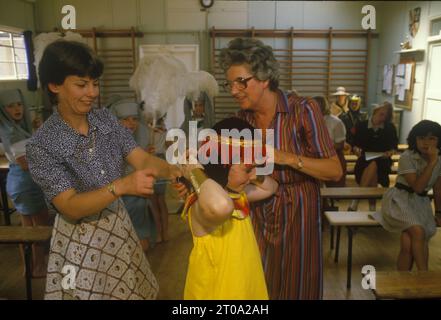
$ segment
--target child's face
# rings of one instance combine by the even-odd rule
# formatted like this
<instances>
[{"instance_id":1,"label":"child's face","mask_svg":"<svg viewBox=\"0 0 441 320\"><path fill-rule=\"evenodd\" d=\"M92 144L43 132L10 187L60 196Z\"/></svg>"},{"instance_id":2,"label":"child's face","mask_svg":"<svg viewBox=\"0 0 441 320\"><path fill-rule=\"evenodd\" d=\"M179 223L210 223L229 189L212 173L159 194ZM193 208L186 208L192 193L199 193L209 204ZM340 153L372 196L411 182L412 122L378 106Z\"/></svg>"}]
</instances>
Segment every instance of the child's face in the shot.
<instances>
[{"instance_id":1,"label":"child's face","mask_svg":"<svg viewBox=\"0 0 441 320\"><path fill-rule=\"evenodd\" d=\"M382 108L379 110L373 115L372 120L373 124L377 125L381 125L381 124L385 123L386 120L388 115L388 111L384 108Z\"/></svg>"},{"instance_id":2,"label":"child's face","mask_svg":"<svg viewBox=\"0 0 441 320\"><path fill-rule=\"evenodd\" d=\"M196 101L194 106L193 115L196 117L203 117L204 115L204 103L200 101Z\"/></svg>"},{"instance_id":3,"label":"child's face","mask_svg":"<svg viewBox=\"0 0 441 320\"><path fill-rule=\"evenodd\" d=\"M10 117L14 120L16 121L20 121L23 117L24 108L21 102L14 102L16 103L12 103L5 107L5 110Z\"/></svg>"},{"instance_id":4,"label":"child's face","mask_svg":"<svg viewBox=\"0 0 441 320\"><path fill-rule=\"evenodd\" d=\"M338 104L342 105L346 102L347 98L347 96L345 95L341 95L337 96L337 98Z\"/></svg>"},{"instance_id":5,"label":"child's face","mask_svg":"<svg viewBox=\"0 0 441 320\"><path fill-rule=\"evenodd\" d=\"M133 116L130 116L120 120L121 124L126 128L128 129L133 133L137 130L138 126L138 118Z\"/></svg>"},{"instance_id":6,"label":"child's face","mask_svg":"<svg viewBox=\"0 0 441 320\"><path fill-rule=\"evenodd\" d=\"M422 154L427 154L430 148L437 148L438 144L438 137L434 136L429 133L428 135L424 136L417 136L416 139L417 147L418 151Z\"/></svg>"},{"instance_id":7,"label":"child's face","mask_svg":"<svg viewBox=\"0 0 441 320\"><path fill-rule=\"evenodd\" d=\"M240 164L233 164L230 169L228 177L228 181L227 186L230 189L234 191L241 192L250 181L256 179L256 170L254 165L246 165L242 163Z\"/></svg>"}]
</instances>

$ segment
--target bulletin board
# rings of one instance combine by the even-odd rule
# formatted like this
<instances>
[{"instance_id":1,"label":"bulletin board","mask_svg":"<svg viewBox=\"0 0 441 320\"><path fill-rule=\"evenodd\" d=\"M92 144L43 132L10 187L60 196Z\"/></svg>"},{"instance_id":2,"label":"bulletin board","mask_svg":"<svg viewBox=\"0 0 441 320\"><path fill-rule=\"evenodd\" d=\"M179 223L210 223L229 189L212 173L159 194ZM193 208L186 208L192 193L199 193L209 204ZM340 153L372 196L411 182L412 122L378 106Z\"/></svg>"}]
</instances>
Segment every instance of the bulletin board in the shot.
<instances>
[{"instance_id":1,"label":"bulletin board","mask_svg":"<svg viewBox=\"0 0 441 320\"><path fill-rule=\"evenodd\" d=\"M415 78L415 71L416 65L415 60L411 59L401 58L399 64L396 65L395 75L394 79L395 91L395 106L405 109L410 110L412 109L412 104L414 88ZM404 69L404 74L402 73Z\"/></svg>"}]
</instances>

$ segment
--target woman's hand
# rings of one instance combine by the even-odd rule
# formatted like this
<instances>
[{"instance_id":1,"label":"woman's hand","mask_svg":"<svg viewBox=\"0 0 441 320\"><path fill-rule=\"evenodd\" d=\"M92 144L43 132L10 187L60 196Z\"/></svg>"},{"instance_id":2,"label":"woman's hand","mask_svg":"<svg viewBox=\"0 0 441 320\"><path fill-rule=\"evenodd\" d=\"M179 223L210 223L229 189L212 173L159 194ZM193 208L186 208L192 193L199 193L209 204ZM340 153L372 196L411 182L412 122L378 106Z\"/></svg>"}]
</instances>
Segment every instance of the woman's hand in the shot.
<instances>
[{"instance_id":1,"label":"woman's hand","mask_svg":"<svg viewBox=\"0 0 441 320\"><path fill-rule=\"evenodd\" d=\"M154 192L153 186L155 182L155 178L157 174L156 170L148 168L150 169L138 170L120 179L115 182L115 192L118 196L127 195L132 195L137 196L146 197L153 194Z\"/></svg>"},{"instance_id":2,"label":"woman's hand","mask_svg":"<svg viewBox=\"0 0 441 320\"><path fill-rule=\"evenodd\" d=\"M384 151L383 157L385 158L389 158L394 154L394 150L390 150L385 152Z\"/></svg>"},{"instance_id":3,"label":"woman's hand","mask_svg":"<svg viewBox=\"0 0 441 320\"><path fill-rule=\"evenodd\" d=\"M26 158L26 156L20 156L22 157L16 158L17 165L18 164L20 166L23 171L27 171L29 170L28 165Z\"/></svg>"}]
</instances>

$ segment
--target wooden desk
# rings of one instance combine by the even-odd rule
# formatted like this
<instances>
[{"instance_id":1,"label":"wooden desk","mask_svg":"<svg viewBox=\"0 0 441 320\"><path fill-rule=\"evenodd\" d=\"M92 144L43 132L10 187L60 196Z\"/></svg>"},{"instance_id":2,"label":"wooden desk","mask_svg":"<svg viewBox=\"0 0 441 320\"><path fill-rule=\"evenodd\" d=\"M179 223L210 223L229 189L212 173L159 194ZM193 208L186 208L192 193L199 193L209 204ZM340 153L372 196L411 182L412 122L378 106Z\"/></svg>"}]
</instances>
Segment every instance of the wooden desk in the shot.
<instances>
[{"instance_id":1,"label":"wooden desk","mask_svg":"<svg viewBox=\"0 0 441 320\"><path fill-rule=\"evenodd\" d=\"M46 227L42 226L34 227L26 227L4 226L0 226L0 244L20 244L24 246L25 267L26 289L26 295L28 300L32 300L32 283L31 264L32 244L37 243L45 242L50 240L52 233L52 227Z\"/></svg>"},{"instance_id":2,"label":"wooden desk","mask_svg":"<svg viewBox=\"0 0 441 320\"><path fill-rule=\"evenodd\" d=\"M347 265L347 289L351 288L352 261L352 248L353 238L354 232L356 227L376 227L380 226L379 222L374 219L373 216L374 212L362 212L358 211L354 212L330 211L326 211L325 216L328 220L331 226L335 226L340 227L342 226L347 227L348 237ZM338 257L338 245L336 251L336 257Z\"/></svg>"},{"instance_id":3,"label":"wooden desk","mask_svg":"<svg viewBox=\"0 0 441 320\"><path fill-rule=\"evenodd\" d=\"M356 162L358 158L357 155L353 154L347 154L349 155L344 155L346 162ZM400 157L400 155L399 154L395 154L391 156L392 161L395 162L399 161Z\"/></svg>"},{"instance_id":4,"label":"wooden desk","mask_svg":"<svg viewBox=\"0 0 441 320\"><path fill-rule=\"evenodd\" d=\"M408 144L398 144L398 148L396 149L400 152L403 152L408 149Z\"/></svg>"},{"instance_id":5,"label":"wooden desk","mask_svg":"<svg viewBox=\"0 0 441 320\"><path fill-rule=\"evenodd\" d=\"M428 271L424 272L420 271L410 272L405 272L394 271L390 272L376 272L376 287L374 293L377 299L441 299L441 271Z\"/></svg>"},{"instance_id":6,"label":"wooden desk","mask_svg":"<svg viewBox=\"0 0 441 320\"><path fill-rule=\"evenodd\" d=\"M335 199L343 199L347 200L360 199L381 199L383 195L389 188L369 187L334 187L328 188L324 187L320 189L320 193L322 198ZM433 190L430 190L428 194L430 198L433 198Z\"/></svg>"}]
</instances>

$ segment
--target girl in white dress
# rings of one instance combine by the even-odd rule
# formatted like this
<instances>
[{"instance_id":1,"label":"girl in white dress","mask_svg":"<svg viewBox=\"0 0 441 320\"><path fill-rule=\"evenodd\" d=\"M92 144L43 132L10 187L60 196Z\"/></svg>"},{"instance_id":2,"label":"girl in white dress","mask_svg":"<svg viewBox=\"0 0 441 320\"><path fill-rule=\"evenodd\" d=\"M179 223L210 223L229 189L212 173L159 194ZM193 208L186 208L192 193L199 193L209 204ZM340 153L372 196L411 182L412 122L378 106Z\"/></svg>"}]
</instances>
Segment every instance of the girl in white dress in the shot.
<instances>
[{"instance_id":1,"label":"girl in white dress","mask_svg":"<svg viewBox=\"0 0 441 320\"><path fill-rule=\"evenodd\" d=\"M398 174L395 186L387 191L383 197L381 214L376 216L384 228L392 232L401 232L401 247L396 268L400 271L411 271L414 261L419 270L428 270L428 241L435 234L437 226L441 226L441 158L440 154L441 144L441 127L438 123L427 120L422 120L412 128L407 139L410 148L400 156ZM433 188L435 203L435 216L434 216L430 198L426 193Z\"/></svg>"}]
</instances>

